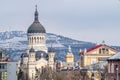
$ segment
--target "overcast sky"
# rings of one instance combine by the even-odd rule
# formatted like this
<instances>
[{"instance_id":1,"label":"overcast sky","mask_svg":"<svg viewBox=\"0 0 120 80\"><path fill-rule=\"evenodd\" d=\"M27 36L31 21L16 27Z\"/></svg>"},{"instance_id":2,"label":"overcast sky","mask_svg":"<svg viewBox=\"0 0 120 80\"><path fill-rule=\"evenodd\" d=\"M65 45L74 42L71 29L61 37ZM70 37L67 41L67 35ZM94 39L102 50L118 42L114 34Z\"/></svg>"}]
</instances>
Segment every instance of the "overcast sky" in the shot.
<instances>
[{"instance_id":1,"label":"overcast sky","mask_svg":"<svg viewBox=\"0 0 120 80\"><path fill-rule=\"evenodd\" d=\"M27 28L32 24L34 17L35 6L37 3L38 7L39 15L39 19L42 24L45 28L48 33L53 33L64 36L83 41L87 41L91 42L100 43L104 40L105 40L106 44L111 45L116 45L120 46L120 1L118 0L0 0L0 31L4 31L19 30L27 31Z\"/></svg>"}]
</instances>

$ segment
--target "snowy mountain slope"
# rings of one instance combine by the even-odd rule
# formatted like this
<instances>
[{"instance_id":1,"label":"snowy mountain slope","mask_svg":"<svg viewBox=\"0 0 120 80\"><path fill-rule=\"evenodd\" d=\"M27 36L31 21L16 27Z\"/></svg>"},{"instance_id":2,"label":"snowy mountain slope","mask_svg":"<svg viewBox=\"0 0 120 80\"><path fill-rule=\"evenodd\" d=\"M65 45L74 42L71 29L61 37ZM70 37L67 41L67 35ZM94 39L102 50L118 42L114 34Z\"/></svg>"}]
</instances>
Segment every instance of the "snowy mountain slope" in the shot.
<instances>
[{"instance_id":1,"label":"snowy mountain slope","mask_svg":"<svg viewBox=\"0 0 120 80\"><path fill-rule=\"evenodd\" d=\"M20 31L13 31L9 32L7 31L5 32L0 32L0 47L3 48L8 48L17 49L18 47L18 46L23 49L24 48L26 48L27 42L27 36L26 32ZM52 44L52 47L57 48L67 48L68 45L77 45L80 44L78 45L93 44L91 43L80 41L74 40L69 38L58 35L53 34L49 33L47 33L47 37L46 42L48 47L51 47Z\"/></svg>"},{"instance_id":2,"label":"snowy mountain slope","mask_svg":"<svg viewBox=\"0 0 120 80\"><path fill-rule=\"evenodd\" d=\"M75 40L70 38L59 35L54 34L50 33L47 33L46 38L47 38L46 40L47 46L48 48L52 46L53 48L54 46L55 51L57 55L56 54L56 59L63 60L64 60L64 57L68 50L68 46L70 45L74 54L75 54L75 60L79 59L78 58L80 48L81 49L88 48L96 44L88 42L87 42ZM0 48L4 50L6 54L7 53L8 54L10 58L14 60L18 60L20 57L21 53L25 52L27 48L27 36L26 32L22 31L7 31L5 32L0 32Z\"/></svg>"}]
</instances>

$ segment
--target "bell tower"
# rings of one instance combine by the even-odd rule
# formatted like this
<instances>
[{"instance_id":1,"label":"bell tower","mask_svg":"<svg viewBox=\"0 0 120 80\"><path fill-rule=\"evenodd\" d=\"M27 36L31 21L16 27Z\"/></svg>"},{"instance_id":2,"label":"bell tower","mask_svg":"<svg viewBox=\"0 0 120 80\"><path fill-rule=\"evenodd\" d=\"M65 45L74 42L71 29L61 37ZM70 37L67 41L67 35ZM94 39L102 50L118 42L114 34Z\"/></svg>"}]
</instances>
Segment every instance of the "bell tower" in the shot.
<instances>
[{"instance_id":1,"label":"bell tower","mask_svg":"<svg viewBox=\"0 0 120 80\"><path fill-rule=\"evenodd\" d=\"M68 52L65 56L66 62L67 67L73 67L74 65L74 56L72 52L71 47L69 45Z\"/></svg>"},{"instance_id":2,"label":"bell tower","mask_svg":"<svg viewBox=\"0 0 120 80\"><path fill-rule=\"evenodd\" d=\"M35 72L36 74L35 69L35 64L36 66L35 61L35 52L33 48L31 48L29 52L28 61L28 65L27 63L28 69L27 67L28 71L28 80L34 80L35 78Z\"/></svg>"},{"instance_id":3,"label":"bell tower","mask_svg":"<svg viewBox=\"0 0 120 80\"><path fill-rule=\"evenodd\" d=\"M53 71L54 65L55 53L55 52L52 47L51 47L49 51L48 50L49 57L48 61L49 67L51 67Z\"/></svg>"}]
</instances>

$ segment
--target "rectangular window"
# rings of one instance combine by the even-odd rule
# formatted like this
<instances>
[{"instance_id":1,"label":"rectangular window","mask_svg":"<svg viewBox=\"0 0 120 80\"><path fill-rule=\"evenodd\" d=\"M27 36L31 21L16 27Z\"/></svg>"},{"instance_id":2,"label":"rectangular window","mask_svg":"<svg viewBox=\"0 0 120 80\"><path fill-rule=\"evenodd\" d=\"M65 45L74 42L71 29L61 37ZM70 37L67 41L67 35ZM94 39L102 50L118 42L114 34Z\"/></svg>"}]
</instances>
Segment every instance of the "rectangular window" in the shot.
<instances>
[{"instance_id":1,"label":"rectangular window","mask_svg":"<svg viewBox=\"0 0 120 80\"><path fill-rule=\"evenodd\" d=\"M91 59L91 64L95 64L96 63L96 59Z\"/></svg>"},{"instance_id":2,"label":"rectangular window","mask_svg":"<svg viewBox=\"0 0 120 80\"><path fill-rule=\"evenodd\" d=\"M0 69L7 69L7 64L5 63L0 63Z\"/></svg>"},{"instance_id":3,"label":"rectangular window","mask_svg":"<svg viewBox=\"0 0 120 80\"><path fill-rule=\"evenodd\" d=\"M2 52L0 52L0 59L2 59Z\"/></svg>"},{"instance_id":4,"label":"rectangular window","mask_svg":"<svg viewBox=\"0 0 120 80\"><path fill-rule=\"evenodd\" d=\"M109 50L107 48L106 50L106 54L109 54Z\"/></svg>"},{"instance_id":5,"label":"rectangular window","mask_svg":"<svg viewBox=\"0 0 120 80\"><path fill-rule=\"evenodd\" d=\"M105 54L105 48L102 48L103 54Z\"/></svg>"},{"instance_id":6,"label":"rectangular window","mask_svg":"<svg viewBox=\"0 0 120 80\"><path fill-rule=\"evenodd\" d=\"M0 62L0 69L2 69L1 64Z\"/></svg>"},{"instance_id":7,"label":"rectangular window","mask_svg":"<svg viewBox=\"0 0 120 80\"><path fill-rule=\"evenodd\" d=\"M5 71L3 72L1 72L1 80L7 80L7 72Z\"/></svg>"},{"instance_id":8,"label":"rectangular window","mask_svg":"<svg viewBox=\"0 0 120 80\"><path fill-rule=\"evenodd\" d=\"M99 54L101 54L101 49L99 49Z\"/></svg>"}]
</instances>

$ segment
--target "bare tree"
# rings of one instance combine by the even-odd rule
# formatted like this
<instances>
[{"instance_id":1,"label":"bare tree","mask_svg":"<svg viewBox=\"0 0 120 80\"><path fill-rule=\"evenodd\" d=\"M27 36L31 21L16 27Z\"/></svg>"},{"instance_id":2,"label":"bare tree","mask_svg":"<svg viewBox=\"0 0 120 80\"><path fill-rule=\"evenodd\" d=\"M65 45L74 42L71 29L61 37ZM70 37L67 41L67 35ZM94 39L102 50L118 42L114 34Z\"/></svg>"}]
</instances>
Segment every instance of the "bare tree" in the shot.
<instances>
[{"instance_id":1,"label":"bare tree","mask_svg":"<svg viewBox=\"0 0 120 80\"><path fill-rule=\"evenodd\" d=\"M36 76L36 80L79 80L81 75L80 72L81 71L64 71L56 72L55 70L51 70L53 69L46 67L48 68L43 68L41 73L38 71L37 70Z\"/></svg>"}]
</instances>

